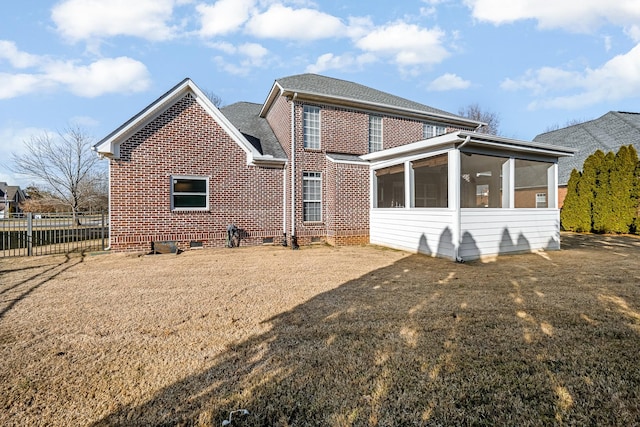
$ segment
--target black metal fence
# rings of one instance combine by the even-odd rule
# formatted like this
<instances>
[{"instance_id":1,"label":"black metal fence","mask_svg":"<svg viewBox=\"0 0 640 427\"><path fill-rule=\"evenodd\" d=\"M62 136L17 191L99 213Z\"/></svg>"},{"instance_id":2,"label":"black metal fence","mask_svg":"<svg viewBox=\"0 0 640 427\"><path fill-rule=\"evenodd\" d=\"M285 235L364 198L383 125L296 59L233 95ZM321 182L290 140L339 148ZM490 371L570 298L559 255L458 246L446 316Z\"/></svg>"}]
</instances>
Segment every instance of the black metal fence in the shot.
<instances>
[{"instance_id":1,"label":"black metal fence","mask_svg":"<svg viewBox=\"0 0 640 427\"><path fill-rule=\"evenodd\" d=\"M78 213L75 218L70 213L60 214L42 214L26 213L24 214L11 214L11 218L0 218L0 257L42 255L86 251L93 251L104 250L108 244L108 216L104 213Z\"/></svg>"}]
</instances>

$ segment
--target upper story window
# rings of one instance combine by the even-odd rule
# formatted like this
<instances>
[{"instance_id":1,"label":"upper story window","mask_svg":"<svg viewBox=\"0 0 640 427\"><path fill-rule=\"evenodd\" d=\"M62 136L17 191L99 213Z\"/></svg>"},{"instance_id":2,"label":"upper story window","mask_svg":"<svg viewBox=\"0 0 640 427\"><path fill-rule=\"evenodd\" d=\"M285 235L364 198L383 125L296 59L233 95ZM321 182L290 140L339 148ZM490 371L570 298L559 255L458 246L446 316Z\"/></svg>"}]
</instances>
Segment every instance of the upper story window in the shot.
<instances>
[{"instance_id":1,"label":"upper story window","mask_svg":"<svg viewBox=\"0 0 640 427\"><path fill-rule=\"evenodd\" d=\"M442 135L446 133L446 127L441 125L430 123L424 123L423 126L423 136L425 139L430 138L437 136Z\"/></svg>"},{"instance_id":2,"label":"upper story window","mask_svg":"<svg viewBox=\"0 0 640 427\"><path fill-rule=\"evenodd\" d=\"M171 210L175 211L186 210L209 210L209 178L198 176L177 176L175 175L171 177Z\"/></svg>"},{"instance_id":3,"label":"upper story window","mask_svg":"<svg viewBox=\"0 0 640 427\"><path fill-rule=\"evenodd\" d=\"M320 108L318 107L305 105L303 111L303 124L304 144L304 148L311 149L320 149Z\"/></svg>"},{"instance_id":4,"label":"upper story window","mask_svg":"<svg viewBox=\"0 0 640 427\"><path fill-rule=\"evenodd\" d=\"M382 150L383 148L383 139L382 118L381 116L369 115L369 151L370 153Z\"/></svg>"}]
</instances>

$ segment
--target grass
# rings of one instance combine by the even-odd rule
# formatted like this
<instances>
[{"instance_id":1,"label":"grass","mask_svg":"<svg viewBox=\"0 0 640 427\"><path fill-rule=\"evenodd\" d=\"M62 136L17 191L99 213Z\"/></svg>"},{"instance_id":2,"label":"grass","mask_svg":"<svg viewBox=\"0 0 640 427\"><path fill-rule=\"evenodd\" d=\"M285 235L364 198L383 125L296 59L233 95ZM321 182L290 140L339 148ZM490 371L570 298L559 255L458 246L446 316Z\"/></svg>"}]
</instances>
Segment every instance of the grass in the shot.
<instances>
[{"instance_id":1,"label":"grass","mask_svg":"<svg viewBox=\"0 0 640 427\"><path fill-rule=\"evenodd\" d=\"M128 400L110 395L106 386L88 385L80 390L94 395L101 405L85 419L87 425L220 425L232 409L247 408L250 415L234 416L232 426L278 425L389 426L406 425L612 425L627 426L640 424L640 266L640 240L629 237L567 235L563 236L564 251L500 257L496 262L463 264L369 247L347 249L351 263L377 265L361 274L354 269L349 280L319 285L327 276L327 264L338 275L339 268L349 269L343 249L317 248L299 251L242 249L232 254L238 262L248 264L242 286L255 286L243 295L241 286L227 294L223 309L194 304L189 320L178 324L169 312L163 319L161 307L181 295L187 298L196 276L179 284L168 271L179 264L182 256L156 256L170 264L165 271L156 263L157 276L167 272L165 288L154 288L153 321L139 327L140 333L126 336L117 348L135 348L114 372L93 365L103 363L76 349L50 348L50 358L61 360L74 355L79 364L86 357L110 387L138 387L145 390ZM17 386L4 390L0 404L38 398L38 380L22 368L20 375L3 379ZM274 282L282 294L308 292L280 307L282 295L262 293ZM224 257L208 274L236 280ZM173 340L190 349L199 345L200 351L179 355L163 343ZM159 381L153 374L164 369L181 371L172 381ZM126 329L130 318L115 316L105 328ZM222 347L195 364L208 344L206 336ZM10 328L0 317L0 344L6 349L15 344L1 338ZM218 330L210 330L212 318L231 308ZM200 251L195 257L229 256L234 251ZM272 270L250 268L262 259ZM152 285L135 284L141 292L151 292ZM4 424L17 423L19 411ZM322 269L308 259L323 260ZM134 258L116 258L125 265ZM279 276L284 264L291 270ZM105 303L99 288L95 297ZM53 399L42 413L58 403ZM197 330L199 338L188 338Z\"/></svg>"}]
</instances>

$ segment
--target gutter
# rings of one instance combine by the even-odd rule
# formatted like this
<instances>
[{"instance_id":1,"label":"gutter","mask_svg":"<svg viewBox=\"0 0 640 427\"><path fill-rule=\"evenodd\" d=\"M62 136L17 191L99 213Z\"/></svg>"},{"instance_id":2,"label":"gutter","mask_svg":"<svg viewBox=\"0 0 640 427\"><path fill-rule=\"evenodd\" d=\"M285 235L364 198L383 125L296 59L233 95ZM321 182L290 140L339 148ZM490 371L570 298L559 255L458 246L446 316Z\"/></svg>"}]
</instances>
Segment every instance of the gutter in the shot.
<instances>
[{"instance_id":1,"label":"gutter","mask_svg":"<svg viewBox=\"0 0 640 427\"><path fill-rule=\"evenodd\" d=\"M310 92L293 92L287 89L281 88L280 93L281 96L307 97L311 100L321 101L325 103L344 106L360 106L364 109L373 109L382 112L398 112L411 115L419 116L423 120L427 117L431 117L443 120L453 124L469 125L470 124L477 125L476 129L486 125L486 123L471 119L450 115L416 109L393 106L387 104L369 101L357 100L347 97L328 95L320 93Z\"/></svg>"}]
</instances>

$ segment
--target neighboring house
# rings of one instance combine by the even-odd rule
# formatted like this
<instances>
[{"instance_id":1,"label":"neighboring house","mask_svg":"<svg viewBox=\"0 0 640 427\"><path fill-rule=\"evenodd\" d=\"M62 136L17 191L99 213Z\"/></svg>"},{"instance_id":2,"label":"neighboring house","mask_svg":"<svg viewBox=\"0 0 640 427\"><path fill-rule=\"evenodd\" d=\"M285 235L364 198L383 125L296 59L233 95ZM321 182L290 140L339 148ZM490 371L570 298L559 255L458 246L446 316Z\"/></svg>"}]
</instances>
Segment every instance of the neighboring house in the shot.
<instances>
[{"instance_id":1,"label":"neighboring house","mask_svg":"<svg viewBox=\"0 0 640 427\"><path fill-rule=\"evenodd\" d=\"M4 182L0 182L0 218L8 218L11 213L20 213L21 211L20 204L26 200L26 196L23 190L21 190L19 186L11 186Z\"/></svg>"},{"instance_id":2,"label":"neighboring house","mask_svg":"<svg viewBox=\"0 0 640 427\"><path fill-rule=\"evenodd\" d=\"M576 150L575 156L562 158L559 161L559 204L561 208L566 195L568 182L573 168L581 172L585 159L599 149L605 153L612 152L616 153L622 145L634 145L635 149L640 152L640 113L610 111L597 119L541 134L535 137L533 141L569 147Z\"/></svg>"},{"instance_id":3,"label":"neighboring house","mask_svg":"<svg viewBox=\"0 0 640 427\"><path fill-rule=\"evenodd\" d=\"M111 249L122 251L149 251L154 241L174 241L182 249L225 245L227 225L239 226L245 244L325 242L334 245L375 243L451 258L476 258L486 254L559 247L559 213L553 196L536 210L519 204L517 193L533 187L543 188L545 194L556 194L557 158L573 152L569 149L512 140L474 133L481 123L358 84L307 73L276 80L263 104L239 103L218 109L193 82L187 78L94 146L97 153L110 159L110 207ZM442 242L449 232L448 244L433 250L433 235ZM506 243L505 230L520 235L516 243ZM544 178L522 181L532 168ZM497 210L479 208L483 191L488 198L483 206L505 208ZM494 233L487 244L480 234ZM479 235L467 226L475 220ZM488 216L497 223L487 227ZM460 210L470 208L468 216Z\"/></svg>"}]
</instances>

